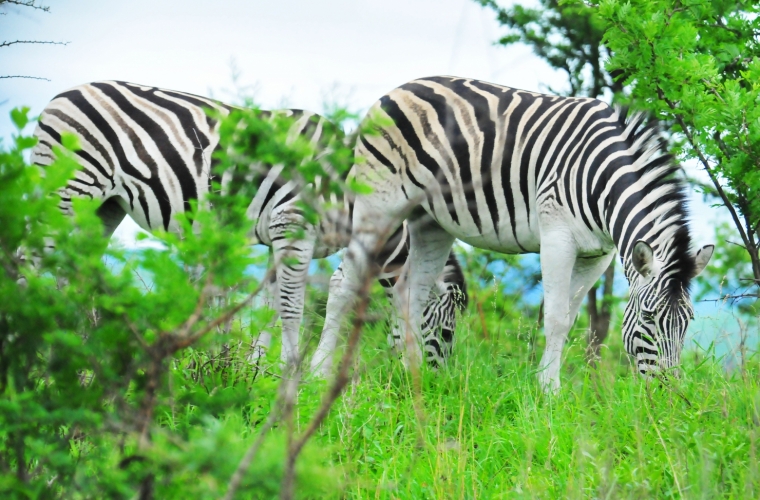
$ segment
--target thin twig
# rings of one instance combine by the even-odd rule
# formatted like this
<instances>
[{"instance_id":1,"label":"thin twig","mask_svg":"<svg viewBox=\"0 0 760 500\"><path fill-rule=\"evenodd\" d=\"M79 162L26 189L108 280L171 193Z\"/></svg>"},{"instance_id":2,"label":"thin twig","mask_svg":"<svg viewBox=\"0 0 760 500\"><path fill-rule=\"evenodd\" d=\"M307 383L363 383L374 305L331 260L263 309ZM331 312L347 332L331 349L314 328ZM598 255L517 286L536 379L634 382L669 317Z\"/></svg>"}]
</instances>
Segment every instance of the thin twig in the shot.
<instances>
[{"instance_id":1,"label":"thin twig","mask_svg":"<svg viewBox=\"0 0 760 500\"><path fill-rule=\"evenodd\" d=\"M186 336L182 339L175 341L175 345L178 349L189 346L195 342L201 337L217 326L225 322L237 313L259 294L264 288L266 281L274 272L273 267L258 287L254 290L244 299L235 306L229 309L224 313L213 321L209 323L199 331L191 335Z\"/></svg>"},{"instance_id":2,"label":"thin twig","mask_svg":"<svg viewBox=\"0 0 760 500\"><path fill-rule=\"evenodd\" d=\"M145 289L146 292L151 292L153 287L152 285L148 287L148 285L139 272L137 267L132 267L133 272L138 278L143 285Z\"/></svg>"},{"instance_id":3,"label":"thin twig","mask_svg":"<svg viewBox=\"0 0 760 500\"><path fill-rule=\"evenodd\" d=\"M1 74L0 79L28 79L46 81L50 82L51 80L47 78L39 77L24 75L2 75Z\"/></svg>"},{"instance_id":4,"label":"thin twig","mask_svg":"<svg viewBox=\"0 0 760 500\"><path fill-rule=\"evenodd\" d=\"M664 387L681 398L687 405L690 409L693 406L686 396L681 393L677 388L670 384L667 378L661 374L655 373L654 377L661 382L662 386Z\"/></svg>"},{"instance_id":5,"label":"thin twig","mask_svg":"<svg viewBox=\"0 0 760 500\"><path fill-rule=\"evenodd\" d=\"M293 479L295 463L306 443L316 431L329 413L332 406L351 379L349 375L349 368L353 363L354 356L356 352L363 329L368 302L370 286L374 277L370 273L365 279L359 293L360 301L353 321L352 330L349 336L347 347L341 359L339 371L330 389L326 394L319 408L306 429L299 438L292 442L291 446L289 447L285 473L283 477L283 491L282 498L286 500L292 498Z\"/></svg>"},{"instance_id":6,"label":"thin twig","mask_svg":"<svg viewBox=\"0 0 760 500\"><path fill-rule=\"evenodd\" d=\"M221 498L224 500L232 500L254 458L258 452L267 434L278 420L280 412L280 404L278 403L270 413L266 421L262 427L257 438L246 452L232 476L228 485L226 494Z\"/></svg>"},{"instance_id":7,"label":"thin twig","mask_svg":"<svg viewBox=\"0 0 760 500\"><path fill-rule=\"evenodd\" d=\"M193 132L198 143L198 147L194 148L200 151L201 156L205 170L205 175L211 175L210 169L207 160L206 162L205 152L201 142L199 138L197 130L193 127Z\"/></svg>"},{"instance_id":8,"label":"thin twig","mask_svg":"<svg viewBox=\"0 0 760 500\"><path fill-rule=\"evenodd\" d=\"M34 44L55 45L62 45L64 46L69 44L70 42L45 41L28 40L17 40L9 42L8 41L0 42L0 48L2 48L18 44Z\"/></svg>"},{"instance_id":9,"label":"thin twig","mask_svg":"<svg viewBox=\"0 0 760 500\"><path fill-rule=\"evenodd\" d=\"M760 298L760 295L756 294L739 294L737 295L726 295L721 297L717 299L702 299L698 302L723 302L727 300L733 300L745 298Z\"/></svg>"},{"instance_id":10,"label":"thin twig","mask_svg":"<svg viewBox=\"0 0 760 500\"><path fill-rule=\"evenodd\" d=\"M365 320L365 315L368 303L370 285L374 276L370 275L365 279L365 283L360 292L361 301L357 309L353 323L352 330L349 336L347 348L342 357L339 371L333 384L316 415L315 415L302 435L294 444L294 448L298 454L306 442L317 429L329 412L331 406L341 393L343 389L350 380L348 373L349 368L353 363L353 358L357 348Z\"/></svg>"},{"instance_id":11,"label":"thin twig","mask_svg":"<svg viewBox=\"0 0 760 500\"><path fill-rule=\"evenodd\" d=\"M211 291L213 274L210 272L206 272L206 279L193 312L174 335L183 338L187 337L188 333L192 328L201 318L203 314L203 309L206 304L209 293Z\"/></svg>"},{"instance_id":12,"label":"thin twig","mask_svg":"<svg viewBox=\"0 0 760 500\"><path fill-rule=\"evenodd\" d=\"M150 346L140 334L135 326L130 320L126 313L123 314L123 319L125 323L133 334L136 339L143 349L147 352L150 348Z\"/></svg>"},{"instance_id":13,"label":"thin twig","mask_svg":"<svg viewBox=\"0 0 760 500\"><path fill-rule=\"evenodd\" d=\"M347 347L342 357L338 373L330 389L326 394L319 409L309 423L307 428L299 438L288 443L288 451L283 478L281 493L281 500L291 500L294 495L295 463L306 443L316 431L329 413L332 406L351 379L349 375L349 368L353 363L366 319L366 314L370 296L370 288L379 269L371 265L365 269L361 287L357 292L358 303L352 324L352 328L349 335ZM388 237L387 232L380 235L374 249L365 249L372 256L377 255Z\"/></svg>"},{"instance_id":14,"label":"thin twig","mask_svg":"<svg viewBox=\"0 0 760 500\"><path fill-rule=\"evenodd\" d=\"M36 5L36 0L0 0L0 6L4 4L9 4L24 7L29 7L33 9L38 10L49 13L50 7L48 6L44 6Z\"/></svg>"}]
</instances>

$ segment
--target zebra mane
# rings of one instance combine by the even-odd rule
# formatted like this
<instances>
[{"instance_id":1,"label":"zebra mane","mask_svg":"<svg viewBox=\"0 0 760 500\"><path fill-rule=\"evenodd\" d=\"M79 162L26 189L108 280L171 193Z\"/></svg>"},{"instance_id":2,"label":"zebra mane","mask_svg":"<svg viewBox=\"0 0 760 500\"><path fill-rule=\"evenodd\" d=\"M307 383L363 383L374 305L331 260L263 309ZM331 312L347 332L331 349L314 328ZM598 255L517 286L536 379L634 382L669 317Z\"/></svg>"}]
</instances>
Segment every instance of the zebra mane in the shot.
<instances>
[{"instance_id":1,"label":"zebra mane","mask_svg":"<svg viewBox=\"0 0 760 500\"><path fill-rule=\"evenodd\" d=\"M619 123L624 131L624 139L632 152L633 162L639 164L640 179L648 179L644 188L648 191L665 188L665 194L652 206L652 210L663 210L656 223L661 226L653 236L646 238L652 246L656 256L664 263L661 275L668 277L666 290L671 300L680 300L684 292L688 293L695 268L695 260L691 250L692 241L688 226L689 212L687 206L687 187L683 179L682 168L668 151L667 144L663 136L660 123L648 113L640 112L631 113L628 107L616 107ZM631 240L628 250L629 255L633 243L638 237ZM626 255L623 262L630 258Z\"/></svg>"}]
</instances>

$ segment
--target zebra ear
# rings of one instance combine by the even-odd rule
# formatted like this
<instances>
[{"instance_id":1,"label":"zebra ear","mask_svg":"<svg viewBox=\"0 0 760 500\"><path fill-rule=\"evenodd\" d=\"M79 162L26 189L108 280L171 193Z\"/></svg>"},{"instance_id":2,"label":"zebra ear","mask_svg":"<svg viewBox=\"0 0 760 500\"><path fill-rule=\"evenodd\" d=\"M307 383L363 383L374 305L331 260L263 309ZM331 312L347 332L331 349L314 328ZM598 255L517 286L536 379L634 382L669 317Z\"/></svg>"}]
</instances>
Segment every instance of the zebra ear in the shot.
<instances>
[{"instance_id":1,"label":"zebra ear","mask_svg":"<svg viewBox=\"0 0 760 500\"><path fill-rule=\"evenodd\" d=\"M633 265L637 272L646 278L651 274L654 262L653 251L650 245L643 240L639 240L634 245L632 253L632 259Z\"/></svg>"},{"instance_id":2,"label":"zebra ear","mask_svg":"<svg viewBox=\"0 0 760 500\"><path fill-rule=\"evenodd\" d=\"M695 256L695 266L694 273L692 277L696 277L703 271L710 260L713 254L714 250L714 245L706 245L698 250Z\"/></svg>"}]
</instances>

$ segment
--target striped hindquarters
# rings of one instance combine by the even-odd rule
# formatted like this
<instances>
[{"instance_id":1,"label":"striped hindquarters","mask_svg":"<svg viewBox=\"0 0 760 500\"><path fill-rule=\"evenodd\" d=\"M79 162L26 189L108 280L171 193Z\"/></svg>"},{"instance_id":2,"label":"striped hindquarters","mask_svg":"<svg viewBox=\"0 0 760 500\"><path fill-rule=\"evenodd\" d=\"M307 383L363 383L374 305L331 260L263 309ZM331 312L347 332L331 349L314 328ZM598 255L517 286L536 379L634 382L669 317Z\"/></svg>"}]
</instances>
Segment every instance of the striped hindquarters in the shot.
<instances>
[{"instance_id":1,"label":"striped hindquarters","mask_svg":"<svg viewBox=\"0 0 760 500\"><path fill-rule=\"evenodd\" d=\"M201 199L208 192L213 151L218 143L217 122L206 114L204 107L226 113L230 108L214 101L189 94L122 82L105 81L82 85L57 95L42 112L35 135L40 139L32 154L32 162L43 167L54 159L53 147L61 145L63 133L76 134L82 149L75 153L82 168L62 192L62 209L70 211L72 197L88 197L105 201L114 198L145 229L177 230L172 221L173 215L189 210L191 201Z\"/></svg>"}]
</instances>

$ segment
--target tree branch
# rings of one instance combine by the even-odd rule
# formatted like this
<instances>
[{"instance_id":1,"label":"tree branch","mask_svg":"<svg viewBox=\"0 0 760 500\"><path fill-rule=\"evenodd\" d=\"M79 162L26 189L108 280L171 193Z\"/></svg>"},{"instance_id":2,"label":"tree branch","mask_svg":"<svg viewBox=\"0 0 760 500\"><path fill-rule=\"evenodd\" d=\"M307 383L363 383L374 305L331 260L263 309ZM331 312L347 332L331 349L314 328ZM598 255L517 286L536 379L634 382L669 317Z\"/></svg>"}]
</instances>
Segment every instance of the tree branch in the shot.
<instances>
[{"instance_id":1,"label":"tree branch","mask_svg":"<svg viewBox=\"0 0 760 500\"><path fill-rule=\"evenodd\" d=\"M35 44L56 45L60 45L67 46L70 42L45 41L27 40L16 40L9 42L8 41L0 42L0 48L6 47L18 44Z\"/></svg>"},{"instance_id":2,"label":"tree branch","mask_svg":"<svg viewBox=\"0 0 760 500\"><path fill-rule=\"evenodd\" d=\"M51 81L50 79L39 77L24 75L3 75L5 76L0 76L0 79L11 79L15 78L20 79L30 79L34 80Z\"/></svg>"},{"instance_id":3,"label":"tree branch","mask_svg":"<svg viewBox=\"0 0 760 500\"><path fill-rule=\"evenodd\" d=\"M275 424L279 418L281 404L278 402L270 413L260 431L258 436L252 445L249 447L235 471L228 484L227 491L222 500L232 500L243 479L245 474L249 468L269 431ZM280 387L285 387L282 383Z\"/></svg>"},{"instance_id":4,"label":"tree branch","mask_svg":"<svg viewBox=\"0 0 760 500\"><path fill-rule=\"evenodd\" d=\"M227 321L244 307L264 289L266 282L275 271L271 270L262 281L260 285L241 301L233 307L229 309L219 316L213 321L204 326L201 330L190 335L181 336L174 342L174 346L177 350L191 345L204 335L221 324Z\"/></svg>"},{"instance_id":5,"label":"tree branch","mask_svg":"<svg viewBox=\"0 0 760 500\"><path fill-rule=\"evenodd\" d=\"M719 181L714 171L694 139L693 135L685 123L682 116L676 112L677 108L673 102L667 98L661 88L657 86L658 97L669 106L673 113L674 118L681 128L691 146L696 153L705 170L708 174L721 199L728 210L736 226L747 249L753 248L753 243L748 238L741 221L733 205L728 198ZM760 270L753 264L753 274L757 275ZM753 263L757 260L757 256L751 255Z\"/></svg>"},{"instance_id":6,"label":"tree branch","mask_svg":"<svg viewBox=\"0 0 760 500\"><path fill-rule=\"evenodd\" d=\"M27 7L49 13L51 7L45 6L36 5L36 0L0 0L0 7L4 4L17 5L15 6Z\"/></svg>"}]
</instances>

